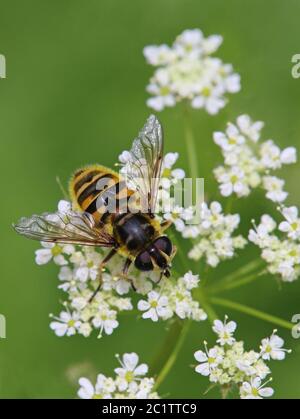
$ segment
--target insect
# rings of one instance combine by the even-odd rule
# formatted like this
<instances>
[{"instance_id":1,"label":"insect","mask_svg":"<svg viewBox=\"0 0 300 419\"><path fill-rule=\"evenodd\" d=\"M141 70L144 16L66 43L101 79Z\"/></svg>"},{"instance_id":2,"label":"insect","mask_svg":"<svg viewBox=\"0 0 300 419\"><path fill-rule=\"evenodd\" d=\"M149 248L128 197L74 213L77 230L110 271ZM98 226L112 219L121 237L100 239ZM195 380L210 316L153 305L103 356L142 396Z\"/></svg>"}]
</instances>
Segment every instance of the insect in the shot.
<instances>
[{"instance_id":1,"label":"insect","mask_svg":"<svg viewBox=\"0 0 300 419\"><path fill-rule=\"evenodd\" d=\"M131 282L134 289L133 281L129 278L129 268L133 263L139 271L158 271L160 275L159 280L164 276L169 277L172 260L176 252L176 248L164 233L171 224L170 220L160 223L155 213L163 162L163 133L161 125L157 118L151 115L133 143L129 155L128 170L125 176L103 166L97 165L92 165L79 170L72 176L69 187L73 210L65 214L58 213L52 214L46 213L28 218L22 218L14 227L18 233L32 239L47 242L101 247L111 249L99 266L99 285L91 299L95 296L102 286L102 273L108 263L117 253L125 258L123 269L119 276Z\"/></svg>"}]
</instances>

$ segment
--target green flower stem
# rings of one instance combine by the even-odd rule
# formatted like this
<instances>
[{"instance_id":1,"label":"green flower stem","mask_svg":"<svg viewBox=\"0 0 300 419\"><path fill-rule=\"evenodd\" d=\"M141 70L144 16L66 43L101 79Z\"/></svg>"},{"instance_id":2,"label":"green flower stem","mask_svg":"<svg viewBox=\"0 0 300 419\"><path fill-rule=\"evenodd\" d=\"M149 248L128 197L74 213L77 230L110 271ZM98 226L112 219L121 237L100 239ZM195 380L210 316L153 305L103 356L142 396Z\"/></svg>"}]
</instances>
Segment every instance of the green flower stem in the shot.
<instances>
[{"instance_id":1,"label":"green flower stem","mask_svg":"<svg viewBox=\"0 0 300 419\"><path fill-rule=\"evenodd\" d=\"M157 390L168 375L174 364L182 347L186 337L191 325L191 321L189 320L184 322L182 321L175 321L171 327L164 343L151 370L151 375L153 376L157 375L154 390Z\"/></svg>"},{"instance_id":2,"label":"green flower stem","mask_svg":"<svg viewBox=\"0 0 300 419\"><path fill-rule=\"evenodd\" d=\"M230 196L227 201L227 203L225 207L225 212L228 214L230 214L232 210L234 202L234 197L232 196Z\"/></svg>"},{"instance_id":3,"label":"green flower stem","mask_svg":"<svg viewBox=\"0 0 300 419\"><path fill-rule=\"evenodd\" d=\"M216 297L212 297L210 300L211 303L215 305L227 308L246 314L273 324L279 327L286 328L284 329L292 330L294 326L293 324L287 321L255 309L229 300Z\"/></svg>"},{"instance_id":4,"label":"green flower stem","mask_svg":"<svg viewBox=\"0 0 300 419\"><path fill-rule=\"evenodd\" d=\"M211 294L216 294L220 292L228 291L234 289L247 285L261 278L261 277L268 271L265 270L258 272L244 277L239 280L232 281L228 283L213 286L207 291Z\"/></svg>"},{"instance_id":5,"label":"green flower stem","mask_svg":"<svg viewBox=\"0 0 300 419\"><path fill-rule=\"evenodd\" d=\"M196 291L195 289L195 295L200 304L202 309L206 312L209 320L212 325L214 321L214 320L218 319L218 317L216 313L212 307L205 294L203 287L199 287Z\"/></svg>"},{"instance_id":6,"label":"green flower stem","mask_svg":"<svg viewBox=\"0 0 300 419\"><path fill-rule=\"evenodd\" d=\"M151 376L157 376L154 388L156 391L169 373L173 366L183 345L191 325L191 320L180 321L176 320L172 325L151 369ZM195 292L197 298L203 309L207 314L210 322L213 323L218 317L208 301L202 288L200 286Z\"/></svg>"},{"instance_id":7,"label":"green flower stem","mask_svg":"<svg viewBox=\"0 0 300 419\"><path fill-rule=\"evenodd\" d=\"M216 283L215 287L218 287L222 285L222 287L237 280L239 280L245 276L251 273L251 274L256 270L261 267L264 263L261 259L257 259L255 260L250 262L244 266L229 274L222 279Z\"/></svg>"},{"instance_id":8,"label":"green flower stem","mask_svg":"<svg viewBox=\"0 0 300 419\"><path fill-rule=\"evenodd\" d=\"M190 119L190 111L189 106L187 103L184 110L185 138L186 146L188 157L189 167L190 171L190 175L194 181L198 176L198 167L197 152L196 148L194 135L192 129Z\"/></svg>"}]
</instances>

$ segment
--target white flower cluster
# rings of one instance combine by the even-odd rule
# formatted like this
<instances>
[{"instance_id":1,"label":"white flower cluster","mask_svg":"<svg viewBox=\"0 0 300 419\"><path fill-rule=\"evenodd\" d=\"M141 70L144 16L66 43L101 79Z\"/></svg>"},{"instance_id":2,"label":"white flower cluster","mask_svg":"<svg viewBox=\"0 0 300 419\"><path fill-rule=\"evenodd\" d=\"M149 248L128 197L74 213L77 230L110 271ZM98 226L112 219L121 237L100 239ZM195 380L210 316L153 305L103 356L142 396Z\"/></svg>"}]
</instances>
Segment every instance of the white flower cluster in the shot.
<instances>
[{"instance_id":1,"label":"white flower cluster","mask_svg":"<svg viewBox=\"0 0 300 419\"><path fill-rule=\"evenodd\" d=\"M200 236L200 241L189 251L188 257L194 260L198 260L203 257L205 257L207 262L210 266L215 267L223 260L232 258L235 254L235 250L244 248L247 242L241 235L233 236L233 232L238 228L240 222L240 218L239 214L231 214L227 215L223 214L222 205L218 202L212 202L209 207L207 204L203 204L201 214L200 224L197 226L193 226L191 230L193 239Z\"/></svg>"},{"instance_id":2,"label":"white flower cluster","mask_svg":"<svg viewBox=\"0 0 300 419\"><path fill-rule=\"evenodd\" d=\"M83 377L79 379L80 388L78 392L78 397L82 399L158 399L159 396L153 389L155 383L154 379L145 377L148 371L148 366L145 364L138 365L139 361L139 356L135 353L125 353L121 358L117 354L117 359L119 360L121 367L116 368L114 371L116 375L114 378L108 377L102 374L97 375L96 385L93 385L89 379Z\"/></svg>"},{"instance_id":3,"label":"white flower cluster","mask_svg":"<svg viewBox=\"0 0 300 419\"><path fill-rule=\"evenodd\" d=\"M147 300L140 300L138 303L138 309L144 312L142 316L145 319L149 318L156 323L159 319L166 320L171 318L175 315L182 319L192 319L196 321L203 321L207 319L207 315L200 307L198 302L193 299L191 290L198 287L199 279L198 275L193 275L190 271L177 280L171 279L166 279L155 287L157 288L149 292L147 296Z\"/></svg>"},{"instance_id":4,"label":"white flower cluster","mask_svg":"<svg viewBox=\"0 0 300 419\"><path fill-rule=\"evenodd\" d=\"M295 147L289 147L282 150L271 139L259 144L261 130L264 125L262 121L252 122L248 115L242 115L237 118L236 124L229 123L225 132L214 132L214 142L221 148L225 165L217 167L214 171L215 176L219 184L221 194L226 197L233 195L240 197L248 196L253 188L262 187L266 192L266 197L275 202L283 202L289 194L283 190L285 182L281 179L270 174L271 171L279 169L284 165L295 163L297 159Z\"/></svg>"},{"instance_id":5,"label":"white flower cluster","mask_svg":"<svg viewBox=\"0 0 300 419\"><path fill-rule=\"evenodd\" d=\"M210 56L217 51L223 40L220 35L213 35L205 38L199 29L192 30L186 30L177 37L172 47L165 45L156 46L152 45L144 48L144 55L148 63L157 68L147 87L147 91L153 96L147 100L147 105L157 111L161 111L166 107L172 107L182 100L188 100L193 108L203 108L210 114L216 114L226 105L226 93L237 93L240 89L240 75L233 73L233 68L231 64L225 64L218 58Z\"/></svg>"},{"instance_id":6,"label":"white flower cluster","mask_svg":"<svg viewBox=\"0 0 300 419\"><path fill-rule=\"evenodd\" d=\"M260 224L257 227L254 223L254 228L249 231L249 240L258 246L262 250L261 257L267 262L267 266L270 273L275 275L279 275L282 280L286 282L291 282L297 279L300 275L300 220L297 207L283 207L278 208L285 220L278 224L278 230L284 234L275 235L277 224L271 216L265 214L261 218Z\"/></svg>"},{"instance_id":7,"label":"white flower cluster","mask_svg":"<svg viewBox=\"0 0 300 419\"><path fill-rule=\"evenodd\" d=\"M210 349L207 348L207 344L205 341L205 351L200 350L194 353L194 357L199 362L194 371L204 376L208 377L211 383L218 384L225 389L232 389L237 386L241 399L260 399L266 397L271 397L274 393L273 389L269 387L264 386L272 380L269 380L263 384L262 383L271 373L271 372L265 361L275 360L279 361L285 359L286 354L291 352L283 348L284 342L278 335L275 329L270 338L263 339L259 351L245 351L243 342L235 340L234 333L237 327L236 323L232 321L228 322L227 315L224 322L216 320L213 326L213 330L218 336L217 345Z\"/></svg>"},{"instance_id":8,"label":"white flower cluster","mask_svg":"<svg viewBox=\"0 0 300 419\"><path fill-rule=\"evenodd\" d=\"M125 260L120 256L115 256L103 274L103 285L92 301L89 301L98 285L98 270L101 262L105 256L103 250L90 247L42 243L43 248L36 251L36 264L43 265L52 260L61 268L58 276L60 281L59 288L67 294L67 300L63 303L64 309L57 318L51 314L52 321L50 326L57 336L70 336L78 334L88 337L95 328L100 338L103 334L110 335L119 325L118 314L123 311L134 310L130 295L131 289L131 283L119 277ZM206 315L200 307L198 302L193 300L191 289L197 287L199 281L198 277L190 272L186 273L182 278L176 279L172 277L162 279L159 284L155 284L159 275L153 272L149 273L143 273L134 269L132 278L136 290L135 294L140 294L142 298L138 302L138 309L143 311L142 319L151 318L154 322L159 319L166 320L177 315L180 319L189 318L199 321L206 319ZM70 208L70 203L66 201L59 201L59 212L65 215ZM142 297L147 295L147 302Z\"/></svg>"}]
</instances>

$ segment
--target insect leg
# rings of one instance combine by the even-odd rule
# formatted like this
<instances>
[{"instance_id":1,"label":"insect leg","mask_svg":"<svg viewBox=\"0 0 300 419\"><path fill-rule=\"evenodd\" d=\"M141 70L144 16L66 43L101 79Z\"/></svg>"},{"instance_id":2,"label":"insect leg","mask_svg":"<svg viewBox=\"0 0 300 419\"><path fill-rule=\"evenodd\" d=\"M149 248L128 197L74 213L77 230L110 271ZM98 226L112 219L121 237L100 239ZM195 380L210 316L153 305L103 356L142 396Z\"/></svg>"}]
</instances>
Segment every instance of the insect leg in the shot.
<instances>
[{"instance_id":1,"label":"insect leg","mask_svg":"<svg viewBox=\"0 0 300 419\"><path fill-rule=\"evenodd\" d=\"M89 303L92 302L95 297L100 290L102 285L102 277L103 269L105 266L117 252L115 249L112 249L108 254L102 261L99 266L98 274L99 284L97 288L90 299L89 298Z\"/></svg>"},{"instance_id":2,"label":"insect leg","mask_svg":"<svg viewBox=\"0 0 300 419\"><path fill-rule=\"evenodd\" d=\"M127 258L123 267L122 274L123 275L127 277L129 269L129 267L130 267L132 263L131 259Z\"/></svg>"},{"instance_id":3,"label":"insect leg","mask_svg":"<svg viewBox=\"0 0 300 419\"><path fill-rule=\"evenodd\" d=\"M162 222L160 226L161 226L161 228L162 232L163 232L169 228L174 223L170 220L166 220Z\"/></svg>"},{"instance_id":4,"label":"insect leg","mask_svg":"<svg viewBox=\"0 0 300 419\"><path fill-rule=\"evenodd\" d=\"M121 279L123 279L129 282L130 282L131 285L134 291L136 291L136 287L135 287L133 279L129 278L128 276L128 272L130 267L132 263L132 260L128 258L127 258L123 267L122 272L117 276Z\"/></svg>"},{"instance_id":5,"label":"insect leg","mask_svg":"<svg viewBox=\"0 0 300 419\"><path fill-rule=\"evenodd\" d=\"M133 261L128 258L125 263L122 272L122 277L130 282L132 287L135 292L136 290L136 286L135 288L134 281L132 279L128 278L128 273L130 265L131 267L132 262Z\"/></svg>"},{"instance_id":6,"label":"insect leg","mask_svg":"<svg viewBox=\"0 0 300 419\"><path fill-rule=\"evenodd\" d=\"M173 248L172 252L170 256L170 261L172 261L175 256L176 255L178 250L176 246L173 246Z\"/></svg>"}]
</instances>

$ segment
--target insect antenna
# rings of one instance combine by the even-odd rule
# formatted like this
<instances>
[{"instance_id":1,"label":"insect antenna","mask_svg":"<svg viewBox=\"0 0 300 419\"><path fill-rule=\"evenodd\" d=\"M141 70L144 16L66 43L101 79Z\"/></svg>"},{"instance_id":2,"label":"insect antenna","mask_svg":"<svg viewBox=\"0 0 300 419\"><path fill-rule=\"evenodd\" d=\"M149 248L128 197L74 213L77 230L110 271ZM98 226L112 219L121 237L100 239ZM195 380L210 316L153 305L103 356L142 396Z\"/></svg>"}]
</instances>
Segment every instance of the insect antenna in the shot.
<instances>
[{"instance_id":1,"label":"insect antenna","mask_svg":"<svg viewBox=\"0 0 300 419\"><path fill-rule=\"evenodd\" d=\"M69 196L67 192L62 184L62 183L59 176L56 176L56 181L58 185L58 186L62 193L64 198L67 200L69 200Z\"/></svg>"}]
</instances>

